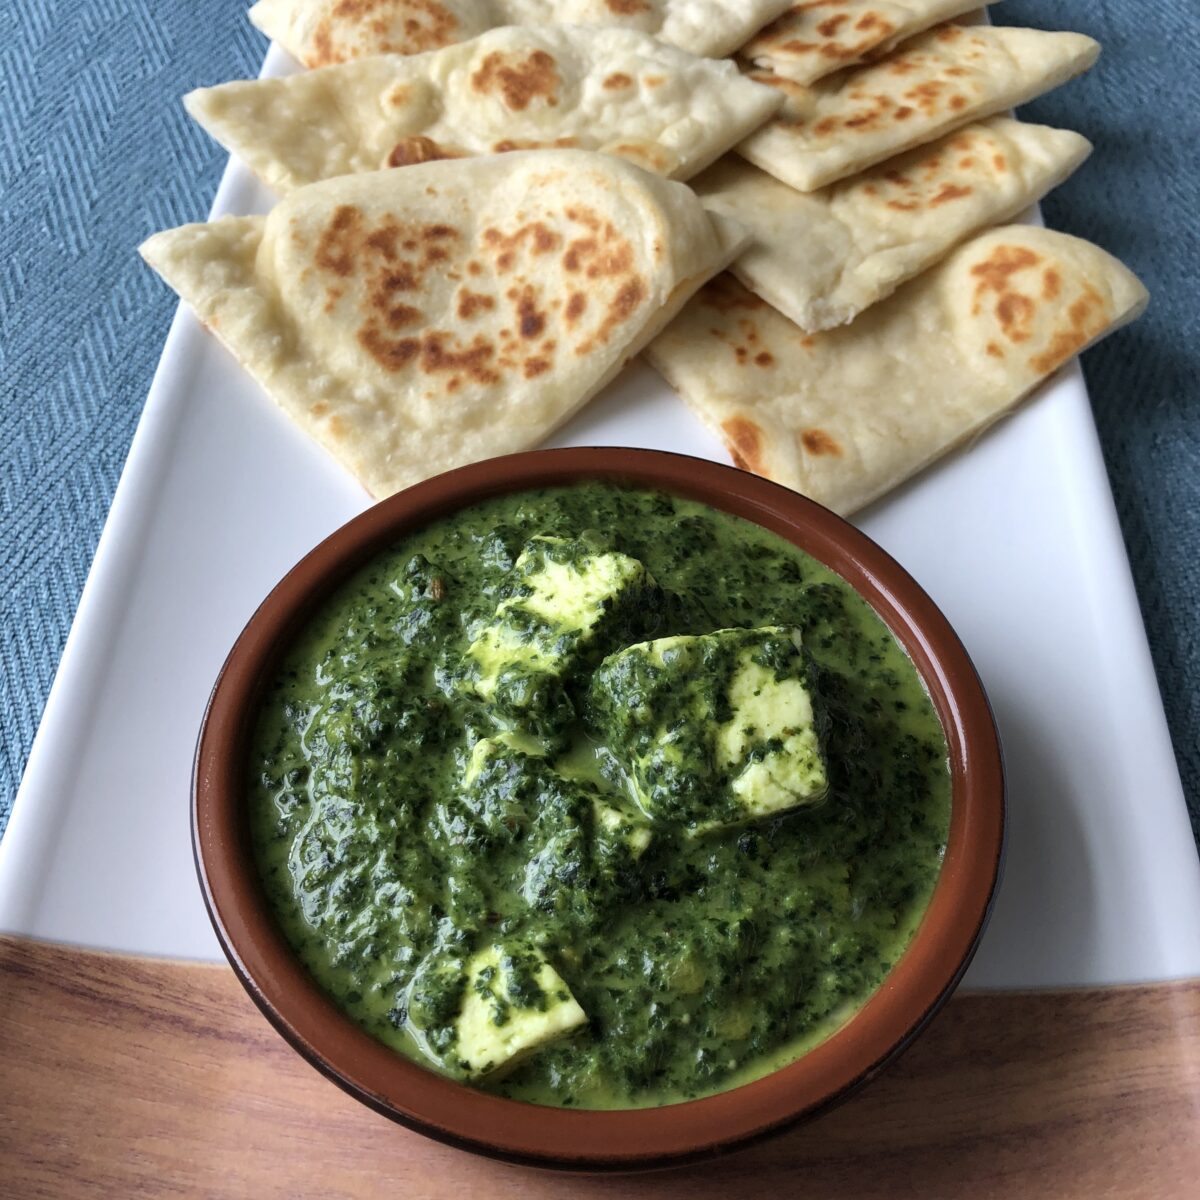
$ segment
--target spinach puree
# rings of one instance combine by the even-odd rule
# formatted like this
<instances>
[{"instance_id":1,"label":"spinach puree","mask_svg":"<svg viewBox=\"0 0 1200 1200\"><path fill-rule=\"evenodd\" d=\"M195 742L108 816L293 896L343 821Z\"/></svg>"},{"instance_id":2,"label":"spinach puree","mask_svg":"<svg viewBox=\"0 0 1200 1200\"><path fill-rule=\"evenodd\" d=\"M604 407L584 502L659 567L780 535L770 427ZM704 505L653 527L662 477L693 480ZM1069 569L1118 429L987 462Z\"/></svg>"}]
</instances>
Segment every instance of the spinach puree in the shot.
<instances>
[{"instance_id":1,"label":"spinach puree","mask_svg":"<svg viewBox=\"0 0 1200 1200\"><path fill-rule=\"evenodd\" d=\"M774 534L696 503L650 492L593 483L490 499L407 538L344 584L296 642L264 700L250 760L252 837L268 898L285 934L315 978L353 1018L387 1045L427 1066L505 1095L547 1104L599 1108L665 1104L737 1085L790 1061L838 1026L878 987L919 922L940 867L948 827L950 783L944 734L912 664L870 608L843 580Z\"/></svg>"}]
</instances>

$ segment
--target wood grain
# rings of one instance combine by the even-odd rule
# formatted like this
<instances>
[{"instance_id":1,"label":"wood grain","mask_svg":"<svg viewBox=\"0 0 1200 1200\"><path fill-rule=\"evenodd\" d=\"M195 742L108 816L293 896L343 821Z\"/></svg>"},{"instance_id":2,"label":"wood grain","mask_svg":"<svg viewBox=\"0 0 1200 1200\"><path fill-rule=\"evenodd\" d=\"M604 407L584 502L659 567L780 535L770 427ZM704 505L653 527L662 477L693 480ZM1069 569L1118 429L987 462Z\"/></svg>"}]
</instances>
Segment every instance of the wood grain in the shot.
<instances>
[{"instance_id":1,"label":"wood grain","mask_svg":"<svg viewBox=\"0 0 1200 1200\"><path fill-rule=\"evenodd\" d=\"M123 957L0 936L0 1195L7 1197L348 1197L441 1198L475 1194L498 1200L567 1196L616 1200L729 1197L941 1198L1194 1197L1200 1192L1200 980L1150 986L1056 992L975 994L956 998L902 1061L854 1100L813 1125L710 1165L654 1175L575 1179L505 1166L435 1144L390 1123L346 1097L295 1055L267 1025L225 966Z\"/></svg>"}]
</instances>

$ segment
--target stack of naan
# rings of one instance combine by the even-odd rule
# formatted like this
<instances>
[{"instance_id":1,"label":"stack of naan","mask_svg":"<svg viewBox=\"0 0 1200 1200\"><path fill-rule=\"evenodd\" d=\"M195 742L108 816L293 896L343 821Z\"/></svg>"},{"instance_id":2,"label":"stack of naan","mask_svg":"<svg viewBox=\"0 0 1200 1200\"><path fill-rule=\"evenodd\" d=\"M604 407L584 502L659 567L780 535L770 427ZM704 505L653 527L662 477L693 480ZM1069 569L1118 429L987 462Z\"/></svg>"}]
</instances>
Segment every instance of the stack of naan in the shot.
<instances>
[{"instance_id":1,"label":"stack of naan","mask_svg":"<svg viewBox=\"0 0 1200 1200\"><path fill-rule=\"evenodd\" d=\"M1090 67L1099 47L1081 35L956 23L972 5L957 0L475 0L259 0L250 17L310 70L283 78L225 84L188 95L187 111L282 196L267 217L226 218L152 236L142 253L287 412L380 497L456 465L535 445L605 385L640 349L744 466L846 513L867 504L1000 416L1071 356L1142 311L1146 290L1120 263L1087 242L1010 221L1075 170L1091 150L1086 138L999 115Z\"/></svg>"}]
</instances>

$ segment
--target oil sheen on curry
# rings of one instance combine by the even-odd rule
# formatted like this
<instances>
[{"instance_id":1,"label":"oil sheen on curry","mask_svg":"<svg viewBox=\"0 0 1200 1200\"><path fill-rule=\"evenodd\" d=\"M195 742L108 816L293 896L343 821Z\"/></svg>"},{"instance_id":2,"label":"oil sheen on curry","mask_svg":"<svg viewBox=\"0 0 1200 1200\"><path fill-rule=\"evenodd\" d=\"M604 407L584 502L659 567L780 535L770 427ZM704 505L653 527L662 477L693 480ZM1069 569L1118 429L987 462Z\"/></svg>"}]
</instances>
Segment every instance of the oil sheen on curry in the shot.
<instances>
[{"instance_id":1,"label":"oil sheen on curry","mask_svg":"<svg viewBox=\"0 0 1200 1200\"><path fill-rule=\"evenodd\" d=\"M841 578L772 533L697 503L657 493L592 483L490 499L409 536L341 586L299 637L264 699L250 759L252 835L266 892L283 931L315 979L355 1021L396 1051L435 1071L503 1095L551 1105L617 1109L677 1102L737 1085L790 1062L842 1024L882 982L919 923L940 868L948 828L950 784L944 733L913 665L869 606Z\"/></svg>"}]
</instances>

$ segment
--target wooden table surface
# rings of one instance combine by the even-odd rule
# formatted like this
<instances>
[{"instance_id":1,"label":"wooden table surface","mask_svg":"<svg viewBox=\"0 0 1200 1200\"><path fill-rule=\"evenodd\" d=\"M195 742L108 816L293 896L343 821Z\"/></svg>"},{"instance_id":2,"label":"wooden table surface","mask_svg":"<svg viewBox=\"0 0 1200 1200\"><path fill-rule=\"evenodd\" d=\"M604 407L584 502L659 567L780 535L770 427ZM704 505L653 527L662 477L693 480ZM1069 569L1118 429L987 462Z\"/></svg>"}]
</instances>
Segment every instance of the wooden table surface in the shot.
<instances>
[{"instance_id":1,"label":"wooden table surface","mask_svg":"<svg viewBox=\"0 0 1200 1200\"><path fill-rule=\"evenodd\" d=\"M402 1200L476 1195L498 1200L556 1197L764 1198L1017 1198L1061 1197L1172 1200L1200 1196L1200 981L1057 992L968 994L955 998L907 1054L859 1096L817 1122L711 1164L648 1175L583 1178L510 1167L439 1145L393 1124L347 1097L292 1052L261 1017L226 966L128 957L0 936L0 1194L4 1197L387 1197Z\"/></svg>"}]
</instances>

